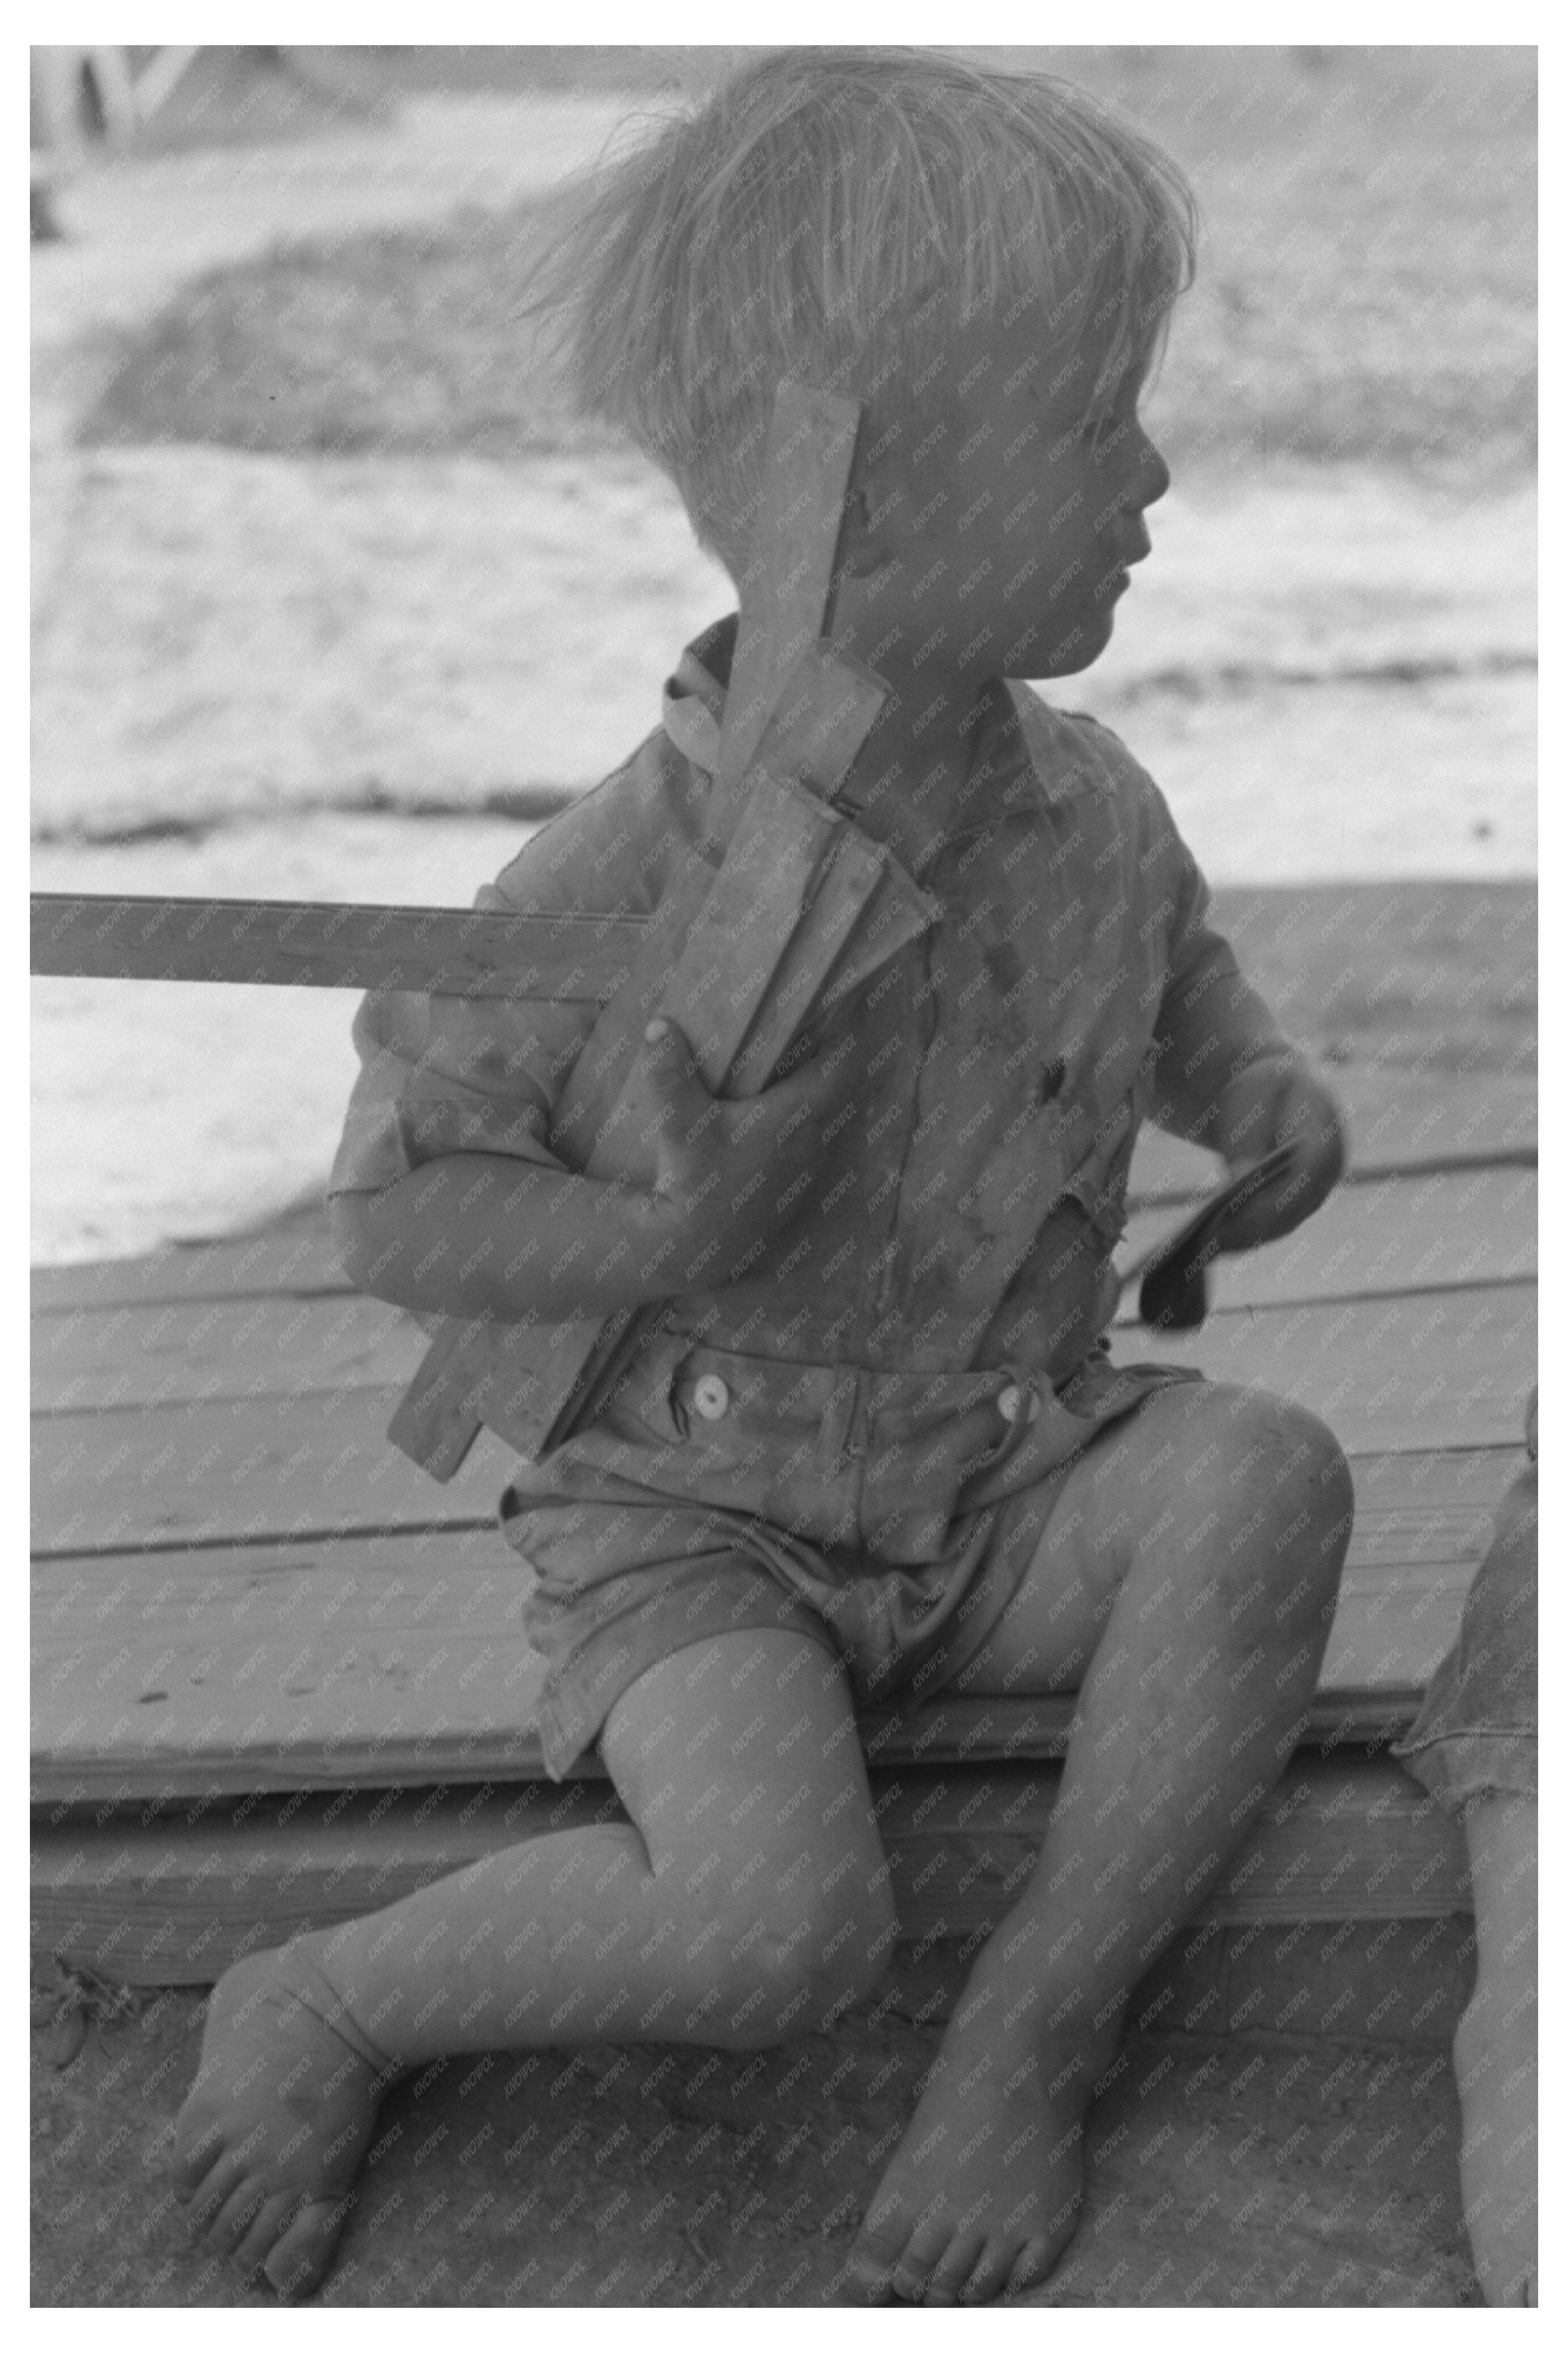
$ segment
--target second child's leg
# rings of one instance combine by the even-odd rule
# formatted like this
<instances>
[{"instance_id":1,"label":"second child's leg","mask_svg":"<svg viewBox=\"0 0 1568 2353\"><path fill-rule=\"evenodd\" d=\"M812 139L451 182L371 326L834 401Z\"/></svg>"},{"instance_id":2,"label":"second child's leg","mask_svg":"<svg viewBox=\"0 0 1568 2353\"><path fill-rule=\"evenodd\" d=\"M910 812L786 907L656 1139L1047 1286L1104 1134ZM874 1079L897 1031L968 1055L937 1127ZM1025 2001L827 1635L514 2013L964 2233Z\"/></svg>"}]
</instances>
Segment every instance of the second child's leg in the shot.
<instances>
[{"instance_id":1,"label":"second child's leg","mask_svg":"<svg viewBox=\"0 0 1568 2353\"><path fill-rule=\"evenodd\" d=\"M1538 2256L1537 2162L1538 1800L1520 1794L1496 1794L1472 1800L1465 1822L1475 1909L1478 1968L1474 1991L1455 2036L1454 2061L1462 2116L1461 2190L1475 2269L1488 2305L1511 2306L1534 2303Z\"/></svg>"},{"instance_id":2,"label":"second child's leg","mask_svg":"<svg viewBox=\"0 0 1568 2353\"><path fill-rule=\"evenodd\" d=\"M600 1746L631 1822L565 1831L502 1851L375 1914L237 1965L213 1993L200 2070L176 2126L176 2176L218 2246L293 2295L325 2276L347 2211L345 2199L387 2087L434 2057L452 2052L639 2038L750 2048L817 2027L876 1982L894 1935L892 1904L845 1677L826 1648L794 1632L742 1630L682 1650L637 1680L612 1712Z\"/></svg>"},{"instance_id":3,"label":"second child's leg","mask_svg":"<svg viewBox=\"0 0 1568 2353\"><path fill-rule=\"evenodd\" d=\"M1090 1448L1068 1477L1021 1594L961 1683L968 1692L1080 1690L1060 1794L1025 1894L981 1951L918 2109L870 2206L848 2274L852 2295L972 2302L1042 2280L1075 2230L1082 2180L1084 2121L1095 2082L1116 2056L1130 1992L1207 1894L1286 1762L1319 1673L1352 1522L1351 1480L1337 1442L1310 1415L1270 1398L1206 1384L1165 1391Z\"/></svg>"}]
</instances>

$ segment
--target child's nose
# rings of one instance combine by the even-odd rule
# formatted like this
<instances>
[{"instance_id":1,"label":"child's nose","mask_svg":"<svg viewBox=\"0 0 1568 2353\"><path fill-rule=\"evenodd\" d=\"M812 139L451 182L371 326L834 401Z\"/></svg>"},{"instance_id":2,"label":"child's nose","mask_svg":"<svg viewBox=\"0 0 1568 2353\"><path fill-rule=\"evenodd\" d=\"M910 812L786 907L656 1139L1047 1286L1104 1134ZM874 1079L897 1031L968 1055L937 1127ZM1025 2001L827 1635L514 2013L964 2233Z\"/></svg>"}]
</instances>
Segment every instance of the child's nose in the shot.
<instances>
[{"instance_id":1,"label":"child's nose","mask_svg":"<svg viewBox=\"0 0 1568 2353\"><path fill-rule=\"evenodd\" d=\"M1141 434L1134 479L1128 502L1142 509L1162 499L1171 486L1171 474L1161 451L1145 434Z\"/></svg>"}]
</instances>

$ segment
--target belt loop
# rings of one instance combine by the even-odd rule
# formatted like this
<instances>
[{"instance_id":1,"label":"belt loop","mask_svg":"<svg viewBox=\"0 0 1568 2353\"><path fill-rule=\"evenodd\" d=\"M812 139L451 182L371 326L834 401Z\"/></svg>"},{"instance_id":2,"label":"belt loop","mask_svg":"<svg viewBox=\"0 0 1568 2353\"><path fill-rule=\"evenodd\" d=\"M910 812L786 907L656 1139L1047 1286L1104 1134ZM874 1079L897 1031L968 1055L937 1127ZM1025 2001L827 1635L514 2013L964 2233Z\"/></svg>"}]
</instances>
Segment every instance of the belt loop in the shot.
<instances>
[{"instance_id":1,"label":"belt loop","mask_svg":"<svg viewBox=\"0 0 1568 2353\"><path fill-rule=\"evenodd\" d=\"M815 1466L820 1475L831 1475L838 1470L845 1459L854 1421L859 1385L857 1371L842 1372L825 1402L815 1454Z\"/></svg>"}]
</instances>

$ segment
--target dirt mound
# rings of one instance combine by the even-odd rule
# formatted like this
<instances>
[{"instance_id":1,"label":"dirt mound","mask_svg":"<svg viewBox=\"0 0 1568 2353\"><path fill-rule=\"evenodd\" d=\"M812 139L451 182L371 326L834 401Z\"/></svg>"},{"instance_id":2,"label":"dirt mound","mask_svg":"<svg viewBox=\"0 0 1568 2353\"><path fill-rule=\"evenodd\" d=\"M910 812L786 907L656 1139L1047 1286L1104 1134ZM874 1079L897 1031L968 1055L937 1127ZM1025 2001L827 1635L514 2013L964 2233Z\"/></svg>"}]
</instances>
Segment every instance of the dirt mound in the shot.
<instances>
[{"instance_id":1,"label":"dirt mound","mask_svg":"<svg viewBox=\"0 0 1568 2353\"><path fill-rule=\"evenodd\" d=\"M1163 140L1193 174L1206 222L1198 284L1181 310L1149 417L1173 461L1224 448L1510 473L1535 452L1534 77L1528 49L1186 50L1005 50L1002 61L1051 69L1095 86ZM434 228L300 244L201 279L118 347L116 372L82 428L89 442L205 440L273 450L376 449L502 456L562 446L570 422L542 385L514 314L529 207L462 213ZM356 104L379 71L389 90L413 90L420 69L411 64L357 68ZM645 52L648 72L664 57L677 83L682 52Z\"/></svg>"}]
</instances>

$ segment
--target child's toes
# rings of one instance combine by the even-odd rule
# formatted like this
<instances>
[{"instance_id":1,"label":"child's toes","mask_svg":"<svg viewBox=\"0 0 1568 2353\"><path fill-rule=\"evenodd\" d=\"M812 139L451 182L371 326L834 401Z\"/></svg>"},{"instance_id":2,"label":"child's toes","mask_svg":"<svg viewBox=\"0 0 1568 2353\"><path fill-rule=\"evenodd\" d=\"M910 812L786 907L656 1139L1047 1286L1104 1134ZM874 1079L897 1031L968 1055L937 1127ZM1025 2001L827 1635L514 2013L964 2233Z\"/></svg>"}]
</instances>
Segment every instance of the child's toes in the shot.
<instances>
[{"instance_id":1,"label":"child's toes","mask_svg":"<svg viewBox=\"0 0 1568 2353\"><path fill-rule=\"evenodd\" d=\"M283 2233L300 2202L299 2193L279 2192L266 2198L234 2252L234 2260L243 2274L248 2274L261 2270Z\"/></svg>"},{"instance_id":2,"label":"child's toes","mask_svg":"<svg viewBox=\"0 0 1568 2353\"><path fill-rule=\"evenodd\" d=\"M905 2301L918 2301L923 2295L931 2275L952 2242L952 2228L951 2221L941 2211L920 2221L909 2238L894 2272L893 2289L895 2295Z\"/></svg>"},{"instance_id":3,"label":"child's toes","mask_svg":"<svg viewBox=\"0 0 1568 2353\"><path fill-rule=\"evenodd\" d=\"M186 2193L188 2209L185 2225L192 2239L208 2236L237 2189L249 2179L242 2155L226 2147L212 2161L196 2187Z\"/></svg>"},{"instance_id":4,"label":"child's toes","mask_svg":"<svg viewBox=\"0 0 1568 2353\"><path fill-rule=\"evenodd\" d=\"M333 2254L347 2215L350 2200L342 2200L331 2204L311 2200L301 2206L265 2261L265 2274L279 2294L289 2301L304 2295L319 2285L331 2269Z\"/></svg>"},{"instance_id":5,"label":"child's toes","mask_svg":"<svg viewBox=\"0 0 1568 2353\"><path fill-rule=\"evenodd\" d=\"M206 2225L206 2236L225 2253L234 2253L245 2239L267 2200L267 2190L264 2184L252 2177L242 2179Z\"/></svg>"},{"instance_id":6,"label":"child's toes","mask_svg":"<svg viewBox=\"0 0 1568 2353\"><path fill-rule=\"evenodd\" d=\"M894 2300L893 2280L908 2237L908 2229L895 2219L879 2229L867 2222L850 2256L846 2288L846 2301L853 2303L887 2304Z\"/></svg>"},{"instance_id":7,"label":"child's toes","mask_svg":"<svg viewBox=\"0 0 1568 2353\"><path fill-rule=\"evenodd\" d=\"M1028 2241L1016 2260L1004 2290L1008 2297L1016 2296L1044 2283L1054 2266L1055 2256L1051 2241L1043 2237Z\"/></svg>"},{"instance_id":8,"label":"child's toes","mask_svg":"<svg viewBox=\"0 0 1568 2353\"><path fill-rule=\"evenodd\" d=\"M990 2241L984 2245L959 2293L959 2302L965 2306L978 2305L994 2299L1008 2282L1014 2248L1005 2242Z\"/></svg>"},{"instance_id":9,"label":"child's toes","mask_svg":"<svg viewBox=\"0 0 1568 2353\"><path fill-rule=\"evenodd\" d=\"M984 2246L984 2234L977 2229L958 2234L950 2241L928 2277L923 2300L927 2306L950 2306L956 2303Z\"/></svg>"}]
</instances>

